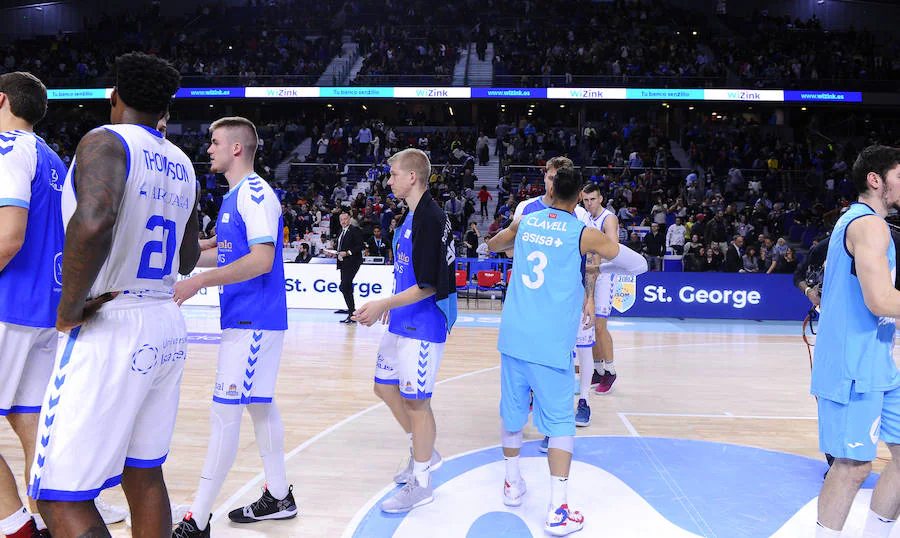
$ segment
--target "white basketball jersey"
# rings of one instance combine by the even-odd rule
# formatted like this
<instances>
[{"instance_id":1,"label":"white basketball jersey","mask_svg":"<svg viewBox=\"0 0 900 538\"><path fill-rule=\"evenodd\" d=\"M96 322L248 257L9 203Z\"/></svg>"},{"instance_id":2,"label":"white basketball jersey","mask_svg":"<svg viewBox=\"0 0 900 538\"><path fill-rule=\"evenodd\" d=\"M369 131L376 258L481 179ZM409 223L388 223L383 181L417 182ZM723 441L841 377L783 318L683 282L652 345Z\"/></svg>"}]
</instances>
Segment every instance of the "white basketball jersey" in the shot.
<instances>
[{"instance_id":1,"label":"white basketball jersey","mask_svg":"<svg viewBox=\"0 0 900 538\"><path fill-rule=\"evenodd\" d=\"M614 214L606 208L604 208L598 216L594 218L588 214L588 218L585 224L598 230L603 231L602 227L607 217Z\"/></svg>"},{"instance_id":2,"label":"white basketball jersey","mask_svg":"<svg viewBox=\"0 0 900 538\"><path fill-rule=\"evenodd\" d=\"M113 233L111 250L90 291L90 297L96 297L107 292L125 292L139 296L172 296L179 268L181 244L188 219L193 218L196 201L196 178L189 158L155 129L139 125L121 124L102 127L119 137L126 150L127 172L126 187ZM62 196L63 221L66 227L75 211L77 200L77 192L72 181L76 165L74 159L65 181Z\"/></svg>"}]
</instances>

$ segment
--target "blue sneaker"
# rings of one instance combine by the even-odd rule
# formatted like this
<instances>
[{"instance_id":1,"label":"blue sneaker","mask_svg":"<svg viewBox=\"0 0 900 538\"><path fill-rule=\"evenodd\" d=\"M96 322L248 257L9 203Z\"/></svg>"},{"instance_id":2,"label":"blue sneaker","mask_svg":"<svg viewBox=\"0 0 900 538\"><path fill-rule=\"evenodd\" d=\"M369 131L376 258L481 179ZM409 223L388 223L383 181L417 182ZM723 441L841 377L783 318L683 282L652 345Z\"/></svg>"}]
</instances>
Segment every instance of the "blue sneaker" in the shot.
<instances>
[{"instance_id":1,"label":"blue sneaker","mask_svg":"<svg viewBox=\"0 0 900 538\"><path fill-rule=\"evenodd\" d=\"M541 442L539 446L539 451L543 453L547 453L548 451L549 437L545 436L543 440Z\"/></svg>"},{"instance_id":2,"label":"blue sneaker","mask_svg":"<svg viewBox=\"0 0 900 538\"><path fill-rule=\"evenodd\" d=\"M590 425L591 410L587 403L585 399L579 399L576 413L575 418L575 422L576 426L581 427L586 427Z\"/></svg>"}]
</instances>

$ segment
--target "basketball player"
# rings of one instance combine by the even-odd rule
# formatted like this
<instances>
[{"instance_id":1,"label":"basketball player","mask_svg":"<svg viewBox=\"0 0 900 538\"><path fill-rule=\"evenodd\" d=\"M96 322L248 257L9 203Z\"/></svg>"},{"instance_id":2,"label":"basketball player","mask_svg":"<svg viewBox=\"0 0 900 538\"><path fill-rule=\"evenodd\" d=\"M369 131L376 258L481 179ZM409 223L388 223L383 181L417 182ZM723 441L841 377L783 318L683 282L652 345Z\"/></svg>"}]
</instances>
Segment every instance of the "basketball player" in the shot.
<instances>
[{"instance_id":1,"label":"basketball player","mask_svg":"<svg viewBox=\"0 0 900 538\"><path fill-rule=\"evenodd\" d=\"M222 203L216 223L217 247L204 250L197 265L203 267L219 267L176 283L175 298L179 305L205 287L221 286L220 304L222 337L210 417L211 431L210 440L197 494L190 510L172 534L174 538L210 537L209 521L212 506L237 455L242 413L245 406L251 417L266 476L266 488L258 501L229 513L229 518L236 523L249 523L263 520L294 518L298 512L286 475L284 460L284 426L273 398L287 323L287 313L283 257L283 225L281 204L271 187L254 172L255 155L259 142L255 125L243 117L225 117L210 125L211 141L208 151L212 172L223 173L231 188Z\"/></svg>"},{"instance_id":2,"label":"basketball player","mask_svg":"<svg viewBox=\"0 0 900 538\"><path fill-rule=\"evenodd\" d=\"M836 458L827 475L818 499L817 538L839 536L858 489L869 475L879 439L888 444L892 457L874 488L864 533L865 537L888 537L900 512L900 375L893 359L895 320L900 314L900 292L895 289L896 251L885 217L891 208L900 208L900 149L882 146L869 146L860 153L852 169L853 183L859 194L858 201L837 221L829 242L821 302L821 313L812 371L811 392L818 400L820 450Z\"/></svg>"},{"instance_id":3,"label":"basketball player","mask_svg":"<svg viewBox=\"0 0 900 538\"><path fill-rule=\"evenodd\" d=\"M614 287L615 275L608 273L600 273L596 282L594 294L594 302L596 318L594 328L597 345L592 348L594 369L601 377L596 384L595 393L605 395L610 393L617 378L613 355L613 340L607 326L608 318L612 311L612 303ZM585 207L590 214L587 225L600 230L614 242L618 242L618 220L616 216L603 206L603 197L595 183L589 181L582 190L582 197ZM586 382L582 381L582 395L587 393L583 391Z\"/></svg>"},{"instance_id":4,"label":"basketball player","mask_svg":"<svg viewBox=\"0 0 900 538\"><path fill-rule=\"evenodd\" d=\"M389 513L403 513L433 501L433 490L430 475L443 462L435 449L436 427L430 401L448 333L454 324L457 312L454 280L455 250L449 220L426 189L432 163L423 151L411 148L400 151L388 159L390 170L389 184L394 195L406 201L410 211L394 237L394 295L386 299L369 302L355 311L354 319L368 327L379 319L388 324L378 351L374 390L390 409L411 440L409 465L393 479L404 486L383 503L380 509Z\"/></svg>"},{"instance_id":5,"label":"basketball player","mask_svg":"<svg viewBox=\"0 0 900 538\"><path fill-rule=\"evenodd\" d=\"M34 125L44 117L47 107L46 87L30 73L15 72L0 75L0 415L4 415L18 437L25 454L26 474L33 460L40 408L53 366L56 348L56 310L61 289L61 275L56 271L61 264L64 233L61 216L59 192L65 175L65 166L55 152L33 132ZM45 526L33 502L31 506L36 522L21 503L13 473L0 456L0 534L16 538L33 538Z\"/></svg>"},{"instance_id":6,"label":"basketball player","mask_svg":"<svg viewBox=\"0 0 900 538\"><path fill-rule=\"evenodd\" d=\"M171 297L177 272L189 273L199 256L198 225L194 212L198 188L189 158L154 129L179 86L179 74L166 60L135 52L116 58L117 84L111 95L111 124L92 130L80 141L63 187L62 212L66 233L62 270L62 291L56 321L57 330L69 333L61 343L41 411L36 454L28 493L35 498L55 538L110 536L93 502L100 491L121 483L130 506L135 536L166 536L171 528L170 506L161 468L166 458L174 428L187 343L186 323Z\"/></svg>"},{"instance_id":7,"label":"basketball player","mask_svg":"<svg viewBox=\"0 0 900 538\"><path fill-rule=\"evenodd\" d=\"M539 431L550 438L548 456L551 478L551 501L544 529L552 535L562 536L581 530L585 519L579 512L570 509L567 500L567 482L574 444L575 424L570 398L574 388L574 365L572 356L583 299L582 260L585 253L594 252L611 261L608 265L632 272L646 272L647 264L643 257L611 240L599 230L588 228L573 215L578 202L581 178L573 169L564 168L557 171L549 192L552 198L552 206L527 215L490 240L489 247L492 251L504 251L516 247L509 290L503 310L498 345L501 356L501 394L500 413L503 420L502 445L506 463L506 478L503 491L503 502L509 506L521 506L526 489L518 461L522 440L522 429L529 418L529 391L534 393L533 421Z\"/></svg>"},{"instance_id":8,"label":"basketball player","mask_svg":"<svg viewBox=\"0 0 900 538\"><path fill-rule=\"evenodd\" d=\"M578 403L577 419L576 423L580 426L590 426L590 409L587 402L587 395L591 384L600 383L601 375L594 369L592 352L587 351L595 347L595 337L591 335L594 322L594 290L598 273L595 266L587 267L584 275L585 295L583 306L583 320L579 324L579 335L574 352L578 358L582 385L588 387L579 391L582 397ZM559 169L567 169L574 170L574 164L570 158L559 156L548 160L544 178L545 193L541 196L527 200L517 205L513 221L519 220L525 215L548 208L552 203L551 189L553 180ZM574 215L578 220L587 225L591 220L588 211L579 205L575 206ZM539 448L542 452L547 452L549 439L545 437ZM588 370L592 372L591 376L587 375Z\"/></svg>"}]
</instances>

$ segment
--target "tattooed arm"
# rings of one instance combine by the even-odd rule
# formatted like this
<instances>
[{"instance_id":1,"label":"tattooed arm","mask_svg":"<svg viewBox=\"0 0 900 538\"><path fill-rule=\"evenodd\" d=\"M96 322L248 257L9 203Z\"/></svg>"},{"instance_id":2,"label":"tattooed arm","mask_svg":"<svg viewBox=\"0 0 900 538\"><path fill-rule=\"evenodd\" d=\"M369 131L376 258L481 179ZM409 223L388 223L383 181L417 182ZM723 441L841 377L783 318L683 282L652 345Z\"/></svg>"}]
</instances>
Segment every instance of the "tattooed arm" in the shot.
<instances>
[{"instance_id":1,"label":"tattooed arm","mask_svg":"<svg viewBox=\"0 0 900 538\"><path fill-rule=\"evenodd\" d=\"M58 309L57 330L64 331L76 327L93 314L100 305L112 298L110 294L88 301L88 293L110 251L113 233L124 194L127 173L125 149L115 134L98 127L89 133L80 142L76 151L74 184L77 195L77 207L67 227L63 261L63 281L62 294Z\"/></svg>"}]
</instances>

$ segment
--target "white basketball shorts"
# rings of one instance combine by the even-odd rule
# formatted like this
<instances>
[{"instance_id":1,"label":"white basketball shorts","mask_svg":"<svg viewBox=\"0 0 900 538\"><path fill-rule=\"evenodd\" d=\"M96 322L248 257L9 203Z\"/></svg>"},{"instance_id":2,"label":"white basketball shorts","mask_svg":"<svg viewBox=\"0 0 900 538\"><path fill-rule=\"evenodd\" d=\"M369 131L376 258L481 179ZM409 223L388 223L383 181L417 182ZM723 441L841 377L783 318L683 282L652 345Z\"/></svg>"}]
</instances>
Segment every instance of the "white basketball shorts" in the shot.
<instances>
[{"instance_id":1,"label":"white basketball shorts","mask_svg":"<svg viewBox=\"0 0 900 538\"><path fill-rule=\"evenodd\" d=\"M608 318L611 314L615 283L615 275L608 273L600 273L596 281L594 293L595 311L597 317Z\"/></svg>"},{"instance_id":2,"label":"white basketball shorts","mask_svg":"<svg viewBox=\"0 0 900 538\"><path fill-rule=\"evenodd\" d=\"M593 325L587 328L583 327L582 319L580 317L579 322L579 328L576 341L576 348L587 347L593 347L595 344L595 328Z\"/></svg>"},{"instance_id":3,"label":"white basketball shorts","mask_svg":"<svg viewBox=\"0 0 900 538\"><path fill-rule=\"evenodd\" d=\"M409 399L431 399L445 344L414 339L398 335L385 331L378 349L375 376L375 383L398 385L402 397Z\"/></svg>"},{"instance_id":4,"label":"white basketball shorts","mask_svg":"<svg viewBox=\"0 0 900 538\"><path fill-rule=\"evenodd\" d=\"M5 416L11 413L39 413L54 365L59 334L55 328L38 328L0 322L0 416Z\"/></svg>"},{"instance_id":5,"label":"white basketball shorts","mask_svg":"<svg viewBox=\"0 0 900 538\"><path fill-rule=\"evenodd\" d=\"M254 403L270 403L273 399L285 334L284 330L259 330L230 328L223 330L219 352L215 389L213 395L214 402L230 405L244 405Z\"/></svg>"},{"instance_id":6,"label":"white basketball shorts","mask_svg":"<svg viewBox=\"0 0 900 538\"><path fill-rule=\"evenodd\" d=\"M124 467L151 468L161 466L167 457L175 423L187 345L186 325L179 308L171 299L158 300L140 299L120 296L102 307L96 316L60 339L54 367L41 410L35 460L32 467L29 494L33 499L59 501L84 501L97 497L101 490L119 484Z\"/></svg>"}]
</instances>

